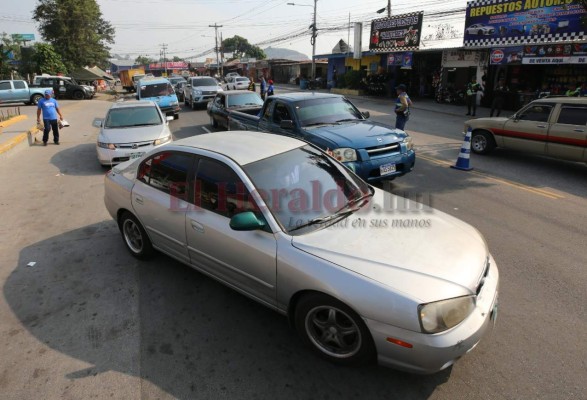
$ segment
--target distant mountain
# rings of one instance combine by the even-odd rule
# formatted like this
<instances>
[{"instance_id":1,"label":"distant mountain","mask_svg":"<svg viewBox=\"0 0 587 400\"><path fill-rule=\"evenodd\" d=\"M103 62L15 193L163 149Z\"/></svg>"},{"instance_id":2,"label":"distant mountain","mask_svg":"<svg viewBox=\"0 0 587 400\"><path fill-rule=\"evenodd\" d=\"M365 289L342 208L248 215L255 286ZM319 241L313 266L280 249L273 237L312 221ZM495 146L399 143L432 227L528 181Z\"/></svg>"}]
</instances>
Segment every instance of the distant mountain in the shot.
<instances>
[{"instance_id":1,"label":"distant mountain","mask_svg":"<svg viewBox=\"0 0 587 400\"><path fill-rule=\"evenodd\" d=\"M267 59L285 59L295 61L302 61L309 60L308 56L302 53L292 50L281 48L275 48L269 47L263 50L267 56Z\"/></svg>"}]
</instances>

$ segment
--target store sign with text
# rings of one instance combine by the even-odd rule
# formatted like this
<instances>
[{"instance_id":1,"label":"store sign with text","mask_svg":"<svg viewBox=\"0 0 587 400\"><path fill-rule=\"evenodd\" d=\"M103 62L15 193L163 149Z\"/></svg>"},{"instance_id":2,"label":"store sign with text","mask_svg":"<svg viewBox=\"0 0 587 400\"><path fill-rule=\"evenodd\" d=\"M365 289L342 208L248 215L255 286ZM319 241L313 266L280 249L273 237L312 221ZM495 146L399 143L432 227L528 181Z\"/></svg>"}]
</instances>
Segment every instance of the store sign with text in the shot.
<instances>
[{"instance_id":1,"label":"store sign with text","mask_svg":"<svg viewBox=\"0 0 587 400\"><path fill-rule=\"evenodd\" d=\"M489 46L515 44L525 44L572 41L579 41L587 39L585 21L585 11L579 0L496 0L492 1L480 0L474 0L467 3L465 22L464 46Z\"/></svg>"},{"instance_id":2,"label":"store sign with text","mask_svg":"<svg viewBox=\"0 0 587 400\"><path fill-rule=\"evenodd\" d=\"M414 13L404 14L391 17L373 20L371 24L371 31L369 45L369 50L376 52L387 52L407 50L417 50L419 47L422 28L422 24L423 12L418 12Z\"/></svg>"},{"instance_id":3,"label":"store sign with text","mask_svg":"<svg viewBox=\"0 0 587 400\"><path fill-rule=\"evenodd\" d=\"M149 69L153 70L154 69L188 69L188 64L185 62L168 62L166 63L155 63L149 64Z\"/></svg>"},{"instance_id":4,"label":"store sign with text","mask_svg":"<svg viewBox=\"0 0 587 400\"><path fill-rule=\"evenodd\" d=\"M538 45L532 45L504 48L493 48L490 53L490 65L520 64L534 65L549 64L587 64L587 43L558 43L560 44Z\"/></svg>"}]
</instances>

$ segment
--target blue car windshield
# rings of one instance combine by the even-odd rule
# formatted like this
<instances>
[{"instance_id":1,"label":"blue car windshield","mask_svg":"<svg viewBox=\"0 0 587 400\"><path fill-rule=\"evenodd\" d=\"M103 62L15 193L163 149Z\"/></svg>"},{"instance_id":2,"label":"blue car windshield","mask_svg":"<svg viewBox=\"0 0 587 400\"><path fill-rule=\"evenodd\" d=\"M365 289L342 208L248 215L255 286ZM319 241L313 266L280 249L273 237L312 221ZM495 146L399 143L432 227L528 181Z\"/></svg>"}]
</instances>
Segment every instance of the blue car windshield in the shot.
<instances>
[{"instance_id":1,"label":"blue car windshield","mask_svg":"<svg viewBox=\"0 0 587 400\"><path fill-rule=\"evenodd\" d=\"M266 205L285 231L295 235L304 233L325 226L325 224L307 224L311 221L326 220L343 210L350 210L361 205L353 202L371 195L371 190L367 184L334 159L311 146L302 147L245 165L243 168L253 182L259 194L264 200Z\"/></svg>"},{"instance_id":2,"label":"blue car windshield","mask_svg":"<svg viewBox=\"0 0 587 400\"><path fill-rule=\"evenodd\" d=\"M351 102L344 98L340 97L331 97L327 98L320 98L296 102L295 107L296 113L302 127L324 123L327 124L333 124L345 120L360 120L364 119L361 113Z\"/></svg>"}]
</instances>

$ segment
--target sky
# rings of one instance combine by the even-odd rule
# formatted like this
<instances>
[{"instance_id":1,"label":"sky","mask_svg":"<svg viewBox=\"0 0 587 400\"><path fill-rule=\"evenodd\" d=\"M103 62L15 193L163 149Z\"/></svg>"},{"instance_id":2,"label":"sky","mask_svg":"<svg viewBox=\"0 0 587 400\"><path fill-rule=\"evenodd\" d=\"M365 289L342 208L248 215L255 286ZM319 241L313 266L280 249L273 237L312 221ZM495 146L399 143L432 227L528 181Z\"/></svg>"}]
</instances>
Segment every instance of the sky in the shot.
<instances>
[{"instance_id":1,"label":"sky","mask_svg":"<svg viewBox=\"0 0 587 400\"><path fill-rule=\"evenodd\" d=\"M111 54L129 55L132 60L141 55L158 59L163 44L167 45L167 58L178 57L201 62L207 57L213 57L213 53L202 54L215 47L215 29L209 25L222 25L217 34L225 38L239 35L262 48L271 47L291 49L312 56L309 27L312 23L314 4L312 0L209 0L97 0L105 20L110 22L116 31L115 42L111 47ZM349 16L351 23L364 22L363 47L367 46L371 20L387 15L375 12L387 6L387 0L317 0L317 26L319 30L316 42L316 54L329 54L340 39L347 41ZM37 41L43 40L31 15L39 0L0 0L0 32L25 34L33 32ZM392 0L391 8L394 15L417 11L429 12L460 9L466 7L466 0ZM460 31L464 30L464 13L444 17L424 18L423 38L427 29L431 32L440 24L450 24ZM354 44L352 28L350 34L350 45Z\"/></svg>"}]
</instances>

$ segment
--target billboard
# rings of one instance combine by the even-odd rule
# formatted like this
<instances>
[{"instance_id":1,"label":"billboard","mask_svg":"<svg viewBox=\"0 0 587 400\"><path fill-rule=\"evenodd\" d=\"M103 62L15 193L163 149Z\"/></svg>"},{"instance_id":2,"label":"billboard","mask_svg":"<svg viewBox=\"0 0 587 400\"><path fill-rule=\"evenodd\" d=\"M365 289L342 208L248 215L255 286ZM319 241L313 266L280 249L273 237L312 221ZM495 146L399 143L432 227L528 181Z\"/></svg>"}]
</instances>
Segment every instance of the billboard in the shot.
<instances>
[{"instance_id":1,"label":"billboard","mask_svg":"<svg viewBox=\"0 0 587 400\"><path fill-rule=\"evenodd\" d=\"M531 65L552 64L587 64L587 43L557 43L545 45L531 45L497 48L493 48L490 53L490 65L496 65L523 64Z\"/></svg>"},{"instance_id":2,"label":"billboard","mask_svg":"<svg viewBox=\"0 0 587 400\"><path fill-rule=\"evenodd\" d=\"M423 12L417 12L413 13L405 14L389 17L373 20L371 24L371 31L369 45L369 50L376 52L386 52L403 51L418 50L421 36Z\"/></svg>"},{"instance_id":3,"label":"billboard","mask_svg":"<svg viewBox=\"0 0 587 400\"><path fill-rule=\"evenodd\" d=\"M508 45L518 45L551 42L578 41L587 39L587 16L579 0L474 0L467 3L465 23L464 46L477 47Z\"/></svg>"},{"instance_id":4,"label":"billboard","mask_svg":"<svg viewBox=\"0 0 587 400\"><path fill-rule=\"evenodd\" d=\"M149 64L149 70L163 69L167 68L168 69L187 69L188 67L187 63L182 61L178 62L157 63L153 63Z\"/></svg>"},{"instance_id":5,"label":"billboard","mask_svg":"<svg viewBox=\"0 0 587 400\"><path fill-rule=\"evenodd\" d=\"M34 41L35 39L35 35L33 34L12 34L11 36L13 40L18 41Z\"/></svg>"}]
</instances>

